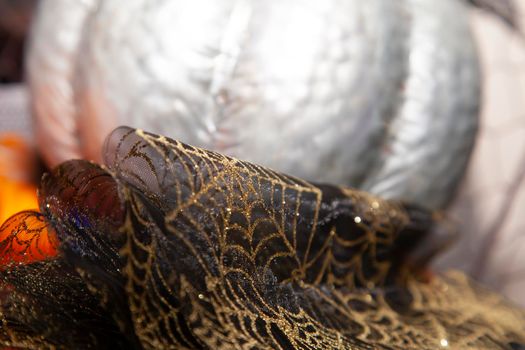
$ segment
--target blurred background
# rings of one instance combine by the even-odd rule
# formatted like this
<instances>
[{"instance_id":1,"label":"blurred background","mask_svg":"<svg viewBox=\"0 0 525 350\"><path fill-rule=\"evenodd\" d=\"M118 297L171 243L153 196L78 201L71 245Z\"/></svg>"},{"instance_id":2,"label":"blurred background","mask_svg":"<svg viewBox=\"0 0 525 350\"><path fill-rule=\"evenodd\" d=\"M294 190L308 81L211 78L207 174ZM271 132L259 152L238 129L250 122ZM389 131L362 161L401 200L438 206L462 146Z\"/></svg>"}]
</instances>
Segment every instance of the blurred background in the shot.
<instances>
[{"instance_id":1,"label":"blurred background","mask_svg":"<svg viewBox=\"0 0 525 350\"><path fill-rule=\"evenodd\" d=\"M467 0L280 1L230 0L218 3L211 0L149 2L145 0L116 1L0 0L0 221L20 210L37 208L35 193L42 172L65 160L76 157L101 161L100 147L107 133L120 124L130 125L261 164L311 180L361 188L386 197L414 201L433 209L445 211L458 227L459 240L434 262L437 269L459 268L525 306L525 140L525 1Z\"/></svg>"}]
</instances>

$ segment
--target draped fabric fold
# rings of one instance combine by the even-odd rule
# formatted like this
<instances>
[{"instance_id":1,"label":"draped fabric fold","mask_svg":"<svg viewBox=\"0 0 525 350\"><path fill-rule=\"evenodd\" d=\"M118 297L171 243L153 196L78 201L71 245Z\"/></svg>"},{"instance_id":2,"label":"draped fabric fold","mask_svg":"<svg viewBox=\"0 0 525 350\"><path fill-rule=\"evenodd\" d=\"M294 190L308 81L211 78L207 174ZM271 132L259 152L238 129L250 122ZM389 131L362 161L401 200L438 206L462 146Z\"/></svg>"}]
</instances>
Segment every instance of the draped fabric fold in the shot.
<instances>
[{"instance_id":1,"label":"draped fabric fold","mask_svg":"<svg viewBox=\"0 0 525 350\"><path fill-rule=\"evenodd\" d=\"M422 265L455 235L440 215L407 203L384 200L353 189L313 184L266 168L135 129L119 127L105 140L104 165L78 160L64 162L43 178L39 194L41 213L21 213L2 226L0 248L3 264L0 274L0 345L27 348L95 348L288 349L435 349L445 343L456 349L511 349L524 341L525 314L498 296L479 287L460 274L433 275ZM21 247L26 247L24 258L20 260Z\"/></svg>"}]
</instances>

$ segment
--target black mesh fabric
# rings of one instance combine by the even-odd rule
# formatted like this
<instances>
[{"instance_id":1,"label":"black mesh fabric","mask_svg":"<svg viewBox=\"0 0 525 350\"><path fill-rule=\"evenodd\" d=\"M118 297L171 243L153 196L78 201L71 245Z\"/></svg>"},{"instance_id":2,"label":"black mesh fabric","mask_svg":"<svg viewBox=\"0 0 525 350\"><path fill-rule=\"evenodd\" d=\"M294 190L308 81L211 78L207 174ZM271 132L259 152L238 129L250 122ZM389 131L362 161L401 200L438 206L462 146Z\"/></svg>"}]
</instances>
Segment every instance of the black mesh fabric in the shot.
<instances>
[{"instance_id":1,"label":"black mesh fabric","mask_svg":"<svg viewBox=\"0 0 525 350\"><path fill-rule=\"evenodd\" d=\"M512 349L525 341L525 313L499 296L479 286L460 273L431 275L423 265L447 240L447 227L438 215L416 206L381 199L349 188L313 184L265 168L139 130L123 127L114 130L106 143L104 166L81 160L65 162L44 177L39 193L42 213L22 212L0 227L0 251L3 263L0 272L0 345L14 348L261 349L431 349L446 347L457 349Z\"/></svg>"}]
</instances>

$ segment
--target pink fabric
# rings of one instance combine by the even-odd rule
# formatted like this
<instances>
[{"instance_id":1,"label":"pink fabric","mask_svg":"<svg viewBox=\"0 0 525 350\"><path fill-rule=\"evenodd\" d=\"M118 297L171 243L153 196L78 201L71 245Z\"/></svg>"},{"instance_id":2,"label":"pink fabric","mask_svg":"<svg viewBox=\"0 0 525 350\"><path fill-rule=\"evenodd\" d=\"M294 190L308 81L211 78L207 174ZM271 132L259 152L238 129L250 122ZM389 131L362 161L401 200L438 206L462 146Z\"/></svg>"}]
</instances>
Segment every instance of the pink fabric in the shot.
<instances>
[{"instance_id":1,"label":"pink fabric","mask_svg":"<svg viewBox=\"0 0 525 350\"><path fill-rule=\"evenodd\" d=\"M471 163L458 196L450 210L450 214L459 224L461 239L451 250L439 259L438 266L446 268L461 268L525 306L525 218L523 214L525 207L525 42L524 37L514 33L502 24L491 17L476 11L473 15L473 24L479 45L484 73L484 89L480 131ZM520 26L525 29L525 16L518 13ZM525 11L525 3L517 2L521 12Z\"/></svg>"},{"instance_id":2,"label":"pink fabric","mask_svg":"<svg viewBox=\"0 0 525 350\"><path fill-rule=\"evenodd\" d=\"M33 132L29 109L29 98L27 88L21 84L10 84L8 85L0 85L0 133L5 132L15 132L22 135L29 140L33 140Z\"/></svg>"}]
</instances>

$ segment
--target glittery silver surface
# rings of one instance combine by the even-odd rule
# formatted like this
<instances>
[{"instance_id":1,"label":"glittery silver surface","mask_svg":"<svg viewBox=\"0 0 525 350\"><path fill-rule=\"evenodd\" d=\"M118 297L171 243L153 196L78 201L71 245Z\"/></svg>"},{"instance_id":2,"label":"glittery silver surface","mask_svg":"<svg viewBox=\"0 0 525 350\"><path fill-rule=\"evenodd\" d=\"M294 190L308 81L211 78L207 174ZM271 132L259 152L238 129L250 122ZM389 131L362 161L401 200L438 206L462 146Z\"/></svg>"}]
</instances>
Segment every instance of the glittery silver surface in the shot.
<instances>
[{"instance_id":1,"label":"glittery silver surface","mask_svg":"<svg viewBox=\"0 0 525 350\"><path fill-rule=\"evenodd\" d=\"M407 6L411 14L412 22L408 47L409 56L407 76L397 112L389 128L389 133L381 151L381 159L376 170L367 178L363 187L367 190L388 198L401 198L422 203L433 208L438 208L448 202L467 165L477 130L480 87L480 77L476 51L467 16L456 16L465 13L465 5L457 1L407 0Z\"/></svg>"},{"instance_id":2,"label":"glittery silver surface","mask_svg":"<svg viewBox=\"0 0 525 350\"><path fill-rule=\"evenodd\" d=\"M465 4L456 0L384 0L276 1L230 0L162 1L128 0L124 8L121 1L107 0L83 8L84 14L66 22L70 29L66 31L58 24L67 12L68 2L44 1L34 33L30 63L31 85L43 139L59 132L58 123L44 122L63 120L72 141L71 154L97 160L104 136L116 125L125 124L146 129L318 182L364 187L382 195L413 200L435 207L442 206L452 194L465 166L476 128L479 85L476 56L468 25ZM62 35L75 40L63 41L64 49L46 49L45 40L58 44ZM49 150L46 155L50 164L65 160L60 153ZM61 91L63 96L45 97L50 91ZM64 73L61 77L57 64L64 62Z\"/></svg>"}]
</instances>

